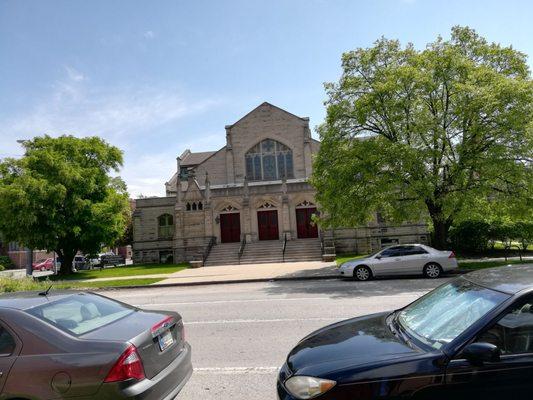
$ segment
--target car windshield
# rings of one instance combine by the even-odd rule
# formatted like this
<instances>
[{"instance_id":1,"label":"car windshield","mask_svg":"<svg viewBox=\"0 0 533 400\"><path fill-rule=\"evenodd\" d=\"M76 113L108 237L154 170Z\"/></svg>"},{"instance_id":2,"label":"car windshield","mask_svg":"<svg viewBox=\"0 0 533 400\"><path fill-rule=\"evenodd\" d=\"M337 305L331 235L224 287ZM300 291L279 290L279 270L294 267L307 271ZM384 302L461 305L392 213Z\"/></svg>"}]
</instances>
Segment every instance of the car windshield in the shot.
<instances>
[{"instance_id":1,"label":"car windshield","mask_svg":"<svg viewBox=\"0 0 533 400\"><path fill-rule=\"evenodd\" d=\"M29 313L59 328L77 336L84 334L114 322L134 312L134 308L131 308L123 304L97 295L91 294L80 293L49 303L26 310Z\"/></svg>"},{"instance_id":2,"label":"car windshield","mask_svg":"<svg viewBox=\"0 0 533 400\"><path fill-rule=\"evenodd\" d=\"M461 279L442 286L422 297L398 313L397 320L402 328L410 335L438 350L444 345L452 341L481 318L508 298L508 295L476 285L464 279Z\"/></svg>"}]
</instances>

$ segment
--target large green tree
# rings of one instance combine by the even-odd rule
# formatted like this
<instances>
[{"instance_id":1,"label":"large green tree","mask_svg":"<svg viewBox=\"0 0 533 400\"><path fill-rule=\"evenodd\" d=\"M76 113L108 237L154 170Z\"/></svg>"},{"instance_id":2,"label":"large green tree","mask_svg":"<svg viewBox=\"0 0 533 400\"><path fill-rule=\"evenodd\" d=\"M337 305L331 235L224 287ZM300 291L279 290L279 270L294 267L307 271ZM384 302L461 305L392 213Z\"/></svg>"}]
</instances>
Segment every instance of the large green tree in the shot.
<instances>
[{"instance_id":1,"label":"large green tree","mask_svg":"<svg viewBox=\"0 0 533 400\"><path fill-rule=\"evenodd\" d=\"M317 197L324 212L323 223L327 226L350 226L367 222L377 210L395 222L428 218L432 224L434 245L441 248L446 246L450 225L472 213L501 212L531 219L532 202L533 110L533 86L525 55L511 48L488 42L471 29L463 27L453 27L450 40L438 39L419 51L410 44L403 48L397 40L379 39L372 48L353 50L342 55L343 73L338 83L325 84L328 96L326 121L319 129L322 145L315 161L312 182L317 190Z\"/></svg>"},{"instance_id":2,"label":"large green tree","mask_svg":"<svg viewBox=\"0 0 533 400\"><path fill-rule=\"evenodd\" d=\"M56 138L45 136L24 142L25 154L21 159L7 159L0 163L0 229L7 240L19 242L27 247L55 251L62 260L61 274L70 274L73 258L78 251L89 253L97 253L102 245L111 245L124 234L129 212L128 196L124 182L119 178L110 176L111 171L117 171L122 163L122 152L117 148L108 144L98 137L78 138L71 136L63 136Z\"/></svg>"}]
</instances>

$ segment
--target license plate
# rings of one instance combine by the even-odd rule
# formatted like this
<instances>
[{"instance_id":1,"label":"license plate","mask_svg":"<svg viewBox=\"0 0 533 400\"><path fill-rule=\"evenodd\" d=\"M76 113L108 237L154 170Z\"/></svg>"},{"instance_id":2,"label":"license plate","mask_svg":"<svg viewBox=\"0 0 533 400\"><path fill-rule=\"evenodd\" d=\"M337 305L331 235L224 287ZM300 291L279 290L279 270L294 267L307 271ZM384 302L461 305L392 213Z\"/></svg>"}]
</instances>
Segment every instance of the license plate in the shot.
<instances>
[{"instance_id":1,"label":"license plate","mask_svg":"<svg viewBox=\"0 0 533 400\"><path fill-rule=\"evenodd\" d=\"M166 330L166 331L159 335L158 338L160 350L163 351L169 347L174 343L174 340L170 330Z\"/></svg>"}]
</instances>

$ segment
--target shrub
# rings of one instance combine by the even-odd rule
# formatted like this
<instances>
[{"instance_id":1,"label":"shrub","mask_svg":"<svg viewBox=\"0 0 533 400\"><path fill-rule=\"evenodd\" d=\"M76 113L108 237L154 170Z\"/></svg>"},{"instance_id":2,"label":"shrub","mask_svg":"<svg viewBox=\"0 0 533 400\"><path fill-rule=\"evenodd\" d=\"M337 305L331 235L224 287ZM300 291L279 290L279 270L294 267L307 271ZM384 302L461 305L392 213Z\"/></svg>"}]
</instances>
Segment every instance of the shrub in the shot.
<instances>
[{"instance_id":1,"label":"shrub","mask_svg":"<svg viewBox=\"0 0 533 400\"><path fill-rule=\"evenodd\" d=\"M0 256L0 266L1 264L4 268L5 269L13 269L16 267L10 257L6 256Z\"/></svg>"},{"instance_id":2,"label":"shrub","mask_svg":"<svg viewBox=\"0 0 533 400\"><path fill-rule=\"evenodd\" d=\"M40 282L35 280L31 278L25 278L19 279L9 278L0 278L0 293L5 292L12 292L25 291L40 290L45 289L49 286L49 282L45 281Z\"/></svg>"},{"instance_id":3,"label":"shrub","mask_svg":"<svg viewBox=\"0 0 533 400\"><path fill-rule=\"evenodd\" d=\"M491 229L490 224L484 221L474 220L467 220L469 221L464 221L453 227L450 232L450 236L454 249L470 252L481 252L487 249L490 237Z\"/></svg>"},{"instance_id":4,"label":"shrub","mask_svg":"<svg viewBox=\"0 0 533 400\"><path fill-rule=\"evenodd\" d=\"M6 270L5 269L5 267L4 266L0 264L0 271Z\"/></svg>"}]
</instances>

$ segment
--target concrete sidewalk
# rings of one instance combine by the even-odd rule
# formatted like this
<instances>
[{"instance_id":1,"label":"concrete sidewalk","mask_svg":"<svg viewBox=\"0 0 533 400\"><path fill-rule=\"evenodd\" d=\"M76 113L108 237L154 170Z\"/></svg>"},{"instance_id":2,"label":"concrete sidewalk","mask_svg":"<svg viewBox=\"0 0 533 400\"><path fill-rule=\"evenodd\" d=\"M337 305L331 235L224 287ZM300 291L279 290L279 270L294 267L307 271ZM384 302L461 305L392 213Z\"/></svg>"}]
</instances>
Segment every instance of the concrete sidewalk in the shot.
<instances>
[{"instance_id":1,"label":"concrete sidewalk","mask_svg":"<svg viewBox=\"0 0 533 400\"><path fill-rule=\"evenodd\" d=\"M239 281L254 281L271 280L294 279L311 279L318 278L323 279L339 277L335 262L307 261L305 262L269 263L261 264L247 264L220 266L206 267L182 270L171 275L168 278L154 284L151 286L163 285L186 284L225 283Z\"/></svg>"}]
</instances>

